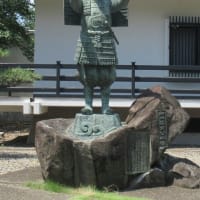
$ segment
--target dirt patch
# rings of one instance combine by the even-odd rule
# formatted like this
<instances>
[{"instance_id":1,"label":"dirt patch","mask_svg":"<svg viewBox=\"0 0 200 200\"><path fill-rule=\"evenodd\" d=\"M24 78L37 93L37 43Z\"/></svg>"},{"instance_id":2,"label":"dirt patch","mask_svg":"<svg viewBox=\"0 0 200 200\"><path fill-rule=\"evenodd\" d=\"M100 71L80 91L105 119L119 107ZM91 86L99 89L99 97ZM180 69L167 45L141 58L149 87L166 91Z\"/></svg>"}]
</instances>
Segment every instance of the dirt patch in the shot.
<instances>
[{"instance_id":1,"label":"dirt patch","mask_svg":"<svg viewBox=\"0 0 200 200\"><path fill-rule=\"evenodd\" d=\"M28 146L27 143L28 136L29 134L29 130L23 130L21 131L12 131L4 132L0 132L0 145L3 146Z\"/></svg>"}]
</instances>

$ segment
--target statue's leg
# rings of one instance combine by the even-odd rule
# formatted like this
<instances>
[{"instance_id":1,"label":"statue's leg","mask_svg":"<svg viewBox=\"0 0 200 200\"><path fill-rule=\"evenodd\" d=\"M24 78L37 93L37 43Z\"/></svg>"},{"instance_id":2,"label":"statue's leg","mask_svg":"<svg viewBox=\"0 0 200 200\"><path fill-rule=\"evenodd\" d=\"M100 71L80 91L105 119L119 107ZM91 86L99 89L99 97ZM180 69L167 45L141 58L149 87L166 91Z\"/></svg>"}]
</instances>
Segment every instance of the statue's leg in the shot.
<instances>
[{"instance_id":1,"label":"statue's leg","mask_svg":"<svg viewBox=\"0 0 200 200\"><path fill-rule=\"evenodd\" d=\"M113 113L109 106L110 90L110 86L106 87L107 86L101 88L101 92L102 108L102 114L111 114Z\"/></svg>"},{"instance_id":2,"label":"statue's leg","mask_svg":"<svg viewBox=\"0 0 200 200\"><path fill-rule=\"evenodd\" d=\"M93 88L89 86L86 84L85 83L84 88L85 103L85 107L83 108L82 108L81 112L84 114L89 115L93 113L92 105L93 101Z\"/></svg>"},{"instance_id":3,"label":"statue's leg","mask_svg":"<svg viewBox=\"0 0 200 200\"><path fill-rule=\"evenodd\" d=\"M116 75L115 66L101 66L99 69L101 70L99 71L101 86L100 84L101 90L102 108L102 113L105 114L111 114L113 113L109 106L110 90L110 88L115 79Z\"/></svg>"},{"instance_id":4,"label":"statue's leg","mask_svg":"<svg viewBox=\"0 0 200 200\"><path fill-rule=\"evenodd\" d=\"M81 81L84 86L84 91L85 103L85 107L80 111L84 114L88 115L93 114L93 110L92 106L93 102L93 93L96 71L95 67L94 67L90 65L81 65L80 68L80 73Z\"/></svg>"}]
</instances>

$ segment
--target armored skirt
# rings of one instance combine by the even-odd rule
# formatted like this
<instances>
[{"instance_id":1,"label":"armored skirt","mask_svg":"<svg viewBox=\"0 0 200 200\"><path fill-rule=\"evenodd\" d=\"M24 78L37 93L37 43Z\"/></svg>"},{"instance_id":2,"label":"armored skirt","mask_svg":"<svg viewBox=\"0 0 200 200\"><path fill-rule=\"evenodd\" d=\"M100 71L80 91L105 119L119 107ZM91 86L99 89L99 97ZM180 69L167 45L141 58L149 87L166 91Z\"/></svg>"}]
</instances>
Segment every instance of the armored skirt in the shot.
<instances>
[{"instance_id":1,"label":"armored skirt","mask_svg":"<svg viewBox=\"0 0 200 200\"><path fill-rule=\"evenodd\" d=\"M77 64L81 65L79 69L80 77L80 81L85 85L89 85L93 87L98 86L102 87L111 85L114 81L116 77L115 67L117 63L117 59L115 46L112 35L108 32L103 32L96 34L96 30L94 34L94 32L86 33L81 32L80 39L79 37L75 56L75 60Z\"/></svg>"},{"instance_id":2,"label":"armored skirt","mask_svg":"<svg viewBox=\"0 0 200 200\"><path fill-rule=\"evenodd\" d=\"M112 66L116 65L118 61L117 58L116 50L112 34L108 31L101 31L103 32L97 31L86 31L84 32L82 31L78 40L77 45L75 57L75 61L77 64L90 65L107 66L111 65Z\"/></svg>"}]
</instances>

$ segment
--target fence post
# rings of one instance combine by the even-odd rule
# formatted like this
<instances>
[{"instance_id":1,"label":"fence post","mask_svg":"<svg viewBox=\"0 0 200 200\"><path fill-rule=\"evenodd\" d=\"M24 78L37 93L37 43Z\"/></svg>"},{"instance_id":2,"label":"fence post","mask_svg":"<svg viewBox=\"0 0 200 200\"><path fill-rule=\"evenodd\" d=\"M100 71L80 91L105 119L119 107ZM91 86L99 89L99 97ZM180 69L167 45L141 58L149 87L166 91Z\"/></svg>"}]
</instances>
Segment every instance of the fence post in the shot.
<instances>
[{"instance_id":1,"label":"fence post","mask_svg":"<svg viewBox=\"0 0 200 200\"><path fill-rule=\"evenodd\" d=\"M135 97L135 62L132 62L132 85L131 83L132 87L132 97Z\"/></svg>"},{"instance_id":2,"label":"fence post","mask_svg":"<svg viewBox=\"0 0 200 200\"><path fill-rule=\"evenodd\" d=\"M61 66L62 66L60 61L55 62L57 63L56 74L56 95L59 96L60 94L60 72Z\"/></svg>"},{"instance_id":3,"label":"fence post","mask_svg":"<svg viewBox=\"0 0 200 200\"><path fill-rule=\"evenodd\" d=\"M12 92L10 88L8 90L8 96L11 97L12 96Z\"/></svg>"}]
</instances>

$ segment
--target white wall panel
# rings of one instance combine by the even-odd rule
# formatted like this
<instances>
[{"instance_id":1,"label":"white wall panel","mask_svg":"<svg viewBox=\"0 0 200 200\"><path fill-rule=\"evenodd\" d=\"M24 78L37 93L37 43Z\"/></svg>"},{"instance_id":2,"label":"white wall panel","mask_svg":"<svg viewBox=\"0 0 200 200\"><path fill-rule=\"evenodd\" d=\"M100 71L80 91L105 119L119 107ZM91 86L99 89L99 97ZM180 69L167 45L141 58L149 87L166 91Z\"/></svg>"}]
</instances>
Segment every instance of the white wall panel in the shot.
<instances>
[{"instance_id":1,"label":"white wall panel","mask_svg":"<svg viewBox=\"0 0 200 200\"><path fill-rule=\"evenodd\" d=\"M168 54L166 52L166 19L171 15L196 16L200 16L200 1L198 0L130 0L129 9L129 27L123 28L115 28L114 30L121 44L117 47L119 60L120 64L128 64L132 61L136 61L137 64L166 64ZM76 42L81 27L71 26L64 26L63 0L37 0L36 3L36 32L35 63L55 63L56 60L60 60L65 63L74 63L73 59L75 50Z\"/></svg>"}]
</instances>

